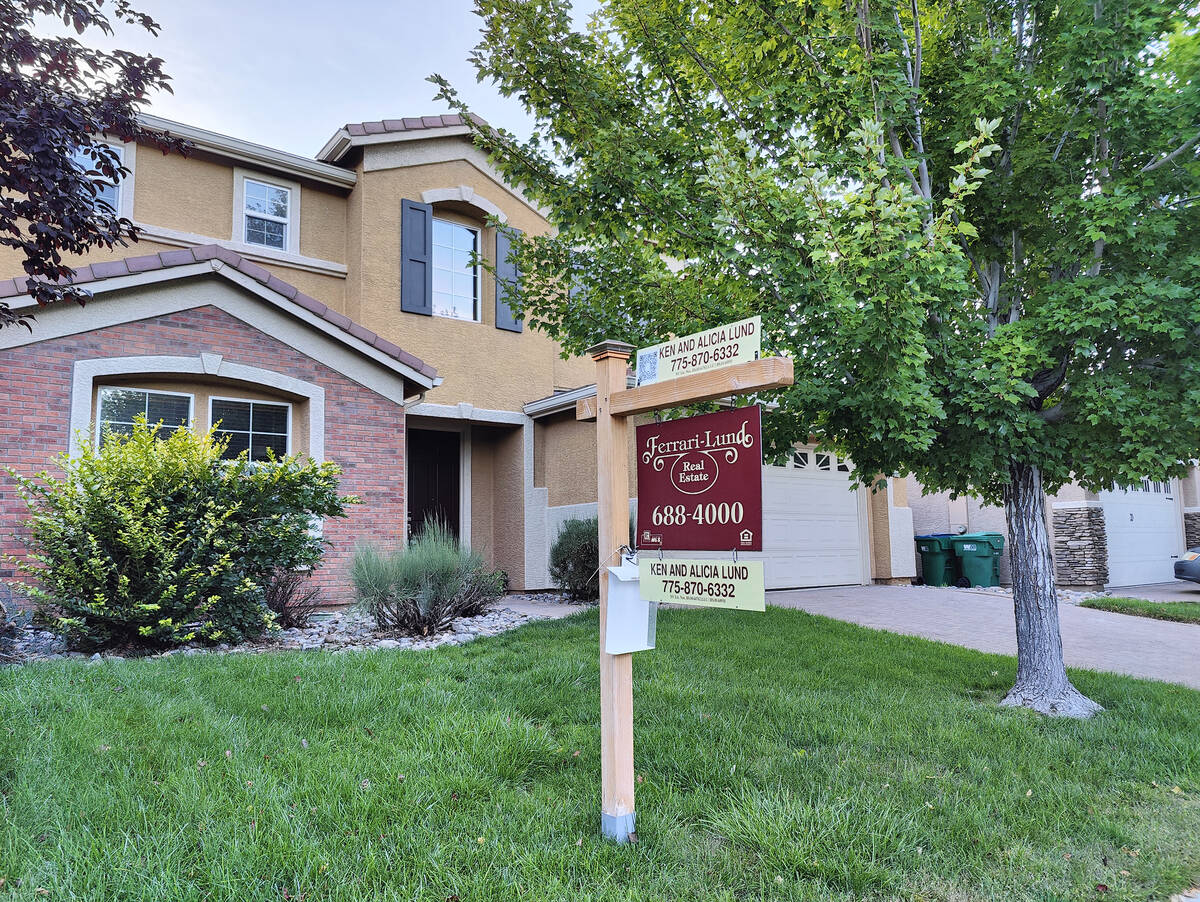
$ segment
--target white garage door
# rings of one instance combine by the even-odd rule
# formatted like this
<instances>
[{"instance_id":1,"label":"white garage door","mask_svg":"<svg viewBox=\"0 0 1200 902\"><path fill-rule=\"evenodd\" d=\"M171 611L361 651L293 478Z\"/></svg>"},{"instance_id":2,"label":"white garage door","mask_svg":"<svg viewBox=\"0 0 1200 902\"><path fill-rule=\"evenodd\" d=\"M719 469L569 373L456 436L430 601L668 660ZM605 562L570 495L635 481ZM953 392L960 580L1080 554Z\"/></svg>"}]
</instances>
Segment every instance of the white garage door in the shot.
<instances>
[{"instance_id":1,"label":"white garage door","mask_svg":"<svg viewBox=\"0 0 1200 902\"><path fill-rule=\"evenodd\" d=\"M850 489L849 466L831 454L807 448L795 452L786 467L765 466L763 479L764 519L763 532L766 585L768 589L857 584L864 584L865 525L861 514L858 493Z\"/></svg>"},{"instance_id":2,"label":"white garage door","mask_svg":"<svg viewBox=\"0 0 1200 902\"><path fill-rule=\"evenodd\" d=\"M1105 514L1108 551L1109 585L1114 587L1174 581L1173 563L1182 550L1181 514L1172 484L1145 480L1141 485L1100 493L1099 497Z\"/></svg>"}]
</instances>

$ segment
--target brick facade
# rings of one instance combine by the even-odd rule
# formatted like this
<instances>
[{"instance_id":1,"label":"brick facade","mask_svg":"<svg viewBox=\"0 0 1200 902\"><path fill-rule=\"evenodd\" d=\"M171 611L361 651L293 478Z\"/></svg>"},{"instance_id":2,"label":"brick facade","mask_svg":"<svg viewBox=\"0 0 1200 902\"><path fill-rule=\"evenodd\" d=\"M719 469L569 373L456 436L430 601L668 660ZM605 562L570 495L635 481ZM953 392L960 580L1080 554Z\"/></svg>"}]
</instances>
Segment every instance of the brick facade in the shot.
<instances>
[{"instance_id":1,"label":"brick facade","mask_svg":"<svg viewBox=\"0 0 1200 902\"><path fill-rule=\"evenodd\" d=\"M1108 553L1104 511L1101 507L1082 507L1058 508L1053 511L1054 555L1056 581L1060 586L1083 587L1102 587L1108 582Z\"/></svg>"},{"instance_id":2,"label":"brick facade","mask_svg":"<svg viewBox=\"0 0 1200 902\"><path fill-rule=\"evenodd\" d=\"M357 495L364 503L351 507L348 519L326 521L323 532L329 543L323 565L314 576L327 605L350 602L349 566L356 542L393 546L403 542L405 493L405 424L403 407L276 339L248 325L216 307L207 306L0 351L0 365L6 377L0 385L0 462L28 475L48 466L56 453L67 450L73 367L78 360L143 355L197 356L202 353L222 355L226 360L286 374L322 386L325 391L325 457L343 467L342 493ZM0 554L20 554L23 549L15 536L25 512L9 478L0 476ZM12 576L10 569L0 569L0 576Z\"/></svg>"},{"instance_id":3,"label":"brick facade","mask_svg":"<svg viewBox=\"0 0 1200 902\"><path fill-rule=\"evenodd\" d=\"M1194 511L1184 513L1185 540L1187 548L1192 548L1200 546L1200 512Z\"/></svg>"}]
</instances>

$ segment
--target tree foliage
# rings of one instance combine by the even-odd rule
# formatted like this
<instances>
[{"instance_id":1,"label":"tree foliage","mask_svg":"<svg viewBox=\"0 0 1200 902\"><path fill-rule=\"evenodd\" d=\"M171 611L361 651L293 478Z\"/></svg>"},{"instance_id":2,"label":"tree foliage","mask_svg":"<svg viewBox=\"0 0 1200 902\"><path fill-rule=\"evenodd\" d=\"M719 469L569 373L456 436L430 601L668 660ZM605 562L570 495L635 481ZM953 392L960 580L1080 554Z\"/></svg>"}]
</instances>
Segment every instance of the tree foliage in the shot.
<instances>
[{"instance_id":1,"label":"tree foliage","mask_svg":"<svg viewBox=\"0 0 1200 902\"><path fill-rule=\"evenodd\" d=\"M645 343L753 313L762 313L768 349L795 357L799 379L766 427L778 448L814 434L851 457L865 480L880 472L915 472L926 486L1000 499L1014 459L1039 465L1049 491L1074 478L1091 488L1177 474L1200 447L1200 304L1196 303L1200 124L1196 9L1186 2L858 2L611 0L580 30L565 0L479 0L485 35L473 58L480 74L523 101L538 123L530 141L482 126L477 135L509 179L551 210L557 233L517 241L523 282L513 295L528 319L577 352L603 336ZM435 78L453 103L453 87Z\"/></svg>"},{"instance_id":2,"label":"tree foliage","mask_svg":"<svg viewBox=\"0 0 1200 902\"><path fill-rule=\"evenodd\" d=\"M550 211L557 232L515 241L522 280L508 299L574 353L600 339L621 338L638 345L761 313L765 350L794 358L798 379L764 423L764 437L778 453L813 436L854 461L859 481L914 472L927 489L973 494L1006 507L1012 541L1019 678L1004 703L1084 717L1098 709L1071 686L1063 662L1044 494L1073 480L1092 490L1179 475L1200 451L1200 87L1197 83L1200 6L1179 0L607 0L584 28L575 27L569 0L477 0L484 35L473 57L479 75L522 101L537 123L529 141L467 119L505 176ZM435 76L441 95L463 111L452 86Z\"/></svg>"},{"instance_id":3,"label":"tree foliage","mask_svg":"<svg viewBox=\"0 0 1200 902\"><path fill-rule=\"evenodd\" d=\"M39 32L39 20L57 20L80 36L92 30L111 36L114 22L139 26L156 35L160 28L150 17L133 9L128 0L110 0L107 13L104 0L0 0L0 246L12 248L22 254L27 288L41 306L68 298L84 304L91 293L71 284L72 270L63 260L63 254L81 255L94 248L121 246L138 237L135 225L98 196L102 183L116 184L129 173L117 152L104 140L106 135L125 141L138 140L167 151L187 149L179 139L141 127L136 114L155 90L171 90L160 59L121 50L101 51L68 36L48 36ZM29 321L0 304L0 326Z\"/></svg>"}]
</instances>

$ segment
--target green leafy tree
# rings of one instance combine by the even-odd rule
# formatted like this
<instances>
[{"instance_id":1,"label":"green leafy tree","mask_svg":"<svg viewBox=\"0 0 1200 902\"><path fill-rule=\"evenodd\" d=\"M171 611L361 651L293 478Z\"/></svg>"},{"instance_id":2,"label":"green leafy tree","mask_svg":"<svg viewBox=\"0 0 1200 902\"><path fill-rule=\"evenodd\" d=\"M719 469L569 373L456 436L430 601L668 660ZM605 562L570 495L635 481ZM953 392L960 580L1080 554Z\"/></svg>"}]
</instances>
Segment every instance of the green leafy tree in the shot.
<instances>
[{"instance_id":1,"label":"green leafy tree","mask_svg":"<svg viewBox=\"0 0 1200 902\"><path fill-rule=\"evenodd\" d=\"M480 75L523 102L537 123L529 141L476 123L476 135L508 179L550 210L557 233L515 242L523 281L509 294L528 319L577 353L601 337L647 343L746 315L762 314L766 349L794 357L798 380L763 427L777 451L814 435L855 461L857 479L870 483L881 473L915 473L928 489L972 494L1005 507L1010 528L1019 665L1016 682L1004 702L1062 715L1087 716L1100 708L1070 685L1064 666L1045 512L1046 493L1073 479L1092 489L1179 474L1200 449L1200 305L1197 301L1200 105L1196 6L1185 1L867 0L794 3L781 0L608 0L584 27L576 27L567 0L478 0L484 35L472 58ZM452 86L435 75L443 96L462 109Z\"/></svg>"}]
</instances>

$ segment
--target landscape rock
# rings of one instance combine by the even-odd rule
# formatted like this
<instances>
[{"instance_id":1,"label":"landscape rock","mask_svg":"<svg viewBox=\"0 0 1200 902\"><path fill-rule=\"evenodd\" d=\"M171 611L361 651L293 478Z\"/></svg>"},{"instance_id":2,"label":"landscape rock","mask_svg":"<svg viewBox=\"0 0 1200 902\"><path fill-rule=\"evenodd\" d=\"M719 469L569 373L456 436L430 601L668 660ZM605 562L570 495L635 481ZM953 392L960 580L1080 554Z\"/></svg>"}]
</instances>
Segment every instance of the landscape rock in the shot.
<instances>
[{"instance_id":1,"label":"landscape rock","mask_svg":"<svg viewBox=\"0 0 1200 902\"><path fill-rule=\"evenodd\" d=\"M429 649L445 645L462 645L481 637L497 635L546 616L518 611L505 607L503 598L497 607L479 616L455 620L446 631L426 638L381 634L377 632L373 621L362 611L344 610L321 616L308 627L281 630L257 640L236 645L223 643L215 647L192 645L160 651L153 657L188 656L211 654L263 653L286 650L299 651L327 650L334 653L370 651L374 650ZM15 630L10 649L16 664L48 660L88 658L94 664L105 660L122 660L129 655L67 652L65 640L57 634L37 628L27 628ZM566 601L559 596L540 594L527 596L509 596L515 600Z\"/></svg>"}]
</instances>

